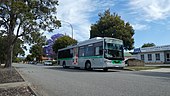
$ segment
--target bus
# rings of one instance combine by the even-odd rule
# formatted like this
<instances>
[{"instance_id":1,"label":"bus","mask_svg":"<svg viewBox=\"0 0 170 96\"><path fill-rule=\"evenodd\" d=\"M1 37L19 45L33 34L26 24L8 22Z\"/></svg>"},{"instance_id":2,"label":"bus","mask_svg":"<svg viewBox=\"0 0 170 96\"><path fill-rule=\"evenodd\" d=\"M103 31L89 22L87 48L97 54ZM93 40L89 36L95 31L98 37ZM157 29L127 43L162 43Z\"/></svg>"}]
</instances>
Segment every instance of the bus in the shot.
<instances>
[{"instance_id":1,"label":"bus","mask_svg":"<svg viewBox=\"0 0 170 96\"><path fill-rule=\"evenodd\" d=\"M87 70L98 69L102 69L105 71L109 71L107 70L113 68L117 67L123 69L125 66L124 59L123 42L124 41L115 38L105 37L96 37L76 44L74 45L69 46L65 48L61 49L58 50L58 63L64 67L62 68L67 68L71 67L82 68Z\"/></svg>"}]
</instances>

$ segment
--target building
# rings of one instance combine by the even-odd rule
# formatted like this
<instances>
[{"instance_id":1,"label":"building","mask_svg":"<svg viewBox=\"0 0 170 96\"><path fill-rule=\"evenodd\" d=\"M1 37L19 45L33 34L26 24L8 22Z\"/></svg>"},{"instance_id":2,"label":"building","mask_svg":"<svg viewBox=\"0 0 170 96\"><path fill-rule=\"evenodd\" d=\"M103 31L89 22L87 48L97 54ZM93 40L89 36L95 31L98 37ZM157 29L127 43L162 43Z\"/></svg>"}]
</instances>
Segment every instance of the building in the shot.
<instances>
[{"instance_id":1,"label":"building","mask_svg":"<svg viewBox=\"0 0 170 96\"><path fill-rule=\"evenodd\" d=\"M170 45L167 45L163 46L157 46L153 47L139 48L134 49L133 55L134 54L136 58L137 59L142 60L146 63L153 64L151 63L158 64L163 64L161 63L167 64L169 63L170 65Z\"/></svg>"},{"instance_id":2,"label":"building","mask_svg":"<svg viewBox=\"0 0 170 96\"><path fill-rule=\"evenodd\" d=\"M134 59L134 56L130 53L132 52L124 52L124 59L126 60L130 59Z\"/></svg>"}]
</instances>

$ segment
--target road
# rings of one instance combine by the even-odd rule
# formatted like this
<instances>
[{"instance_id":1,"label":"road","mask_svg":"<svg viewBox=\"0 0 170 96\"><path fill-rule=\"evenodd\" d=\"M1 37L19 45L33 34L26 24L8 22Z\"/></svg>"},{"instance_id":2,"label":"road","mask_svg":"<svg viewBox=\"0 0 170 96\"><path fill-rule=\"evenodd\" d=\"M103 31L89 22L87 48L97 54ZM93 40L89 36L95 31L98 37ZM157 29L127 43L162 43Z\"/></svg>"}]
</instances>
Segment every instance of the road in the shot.
<instances>
[{"instance_id":1,"label":"road","mask_svg":"<svg viewBox=\"0 0 170 96\"><path fill-rule=\"evenodd\" d=\"M76 69L63 69L62 67L54 66L49 66L22 64L13 64L22 75L26 81L27 81L34 85L35 88L38 93L38 95L45 96L170 96L170 73L166 72L163 73L159 72L132 71L114 70L109 70L109 72L104 72L99 70L91 71L82 70Z\"/></svg>"}]
</instances>

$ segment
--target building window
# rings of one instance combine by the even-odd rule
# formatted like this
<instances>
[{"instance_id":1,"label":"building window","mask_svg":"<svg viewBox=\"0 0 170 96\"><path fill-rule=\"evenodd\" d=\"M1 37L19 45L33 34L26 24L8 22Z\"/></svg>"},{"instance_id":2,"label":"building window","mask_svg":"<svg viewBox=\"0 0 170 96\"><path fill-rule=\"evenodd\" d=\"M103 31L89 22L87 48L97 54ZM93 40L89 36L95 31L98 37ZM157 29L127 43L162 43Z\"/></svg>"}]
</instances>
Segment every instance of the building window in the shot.
<instances>
[{"instance_id":1,"label":"building window","mask_svg":"<svg viewBox=\"0 0 170 96\"><path fill-rule=\"evenodd\" d=\"M152 54L148 54L148 61L152 61Z\"/></svg>"},{"instance_id":2,"label":"building window","mask_svg":"<svg viewBox=\"0 0 170 96\"><path fill-rule=\"evenodd\" d=\"M144 55L145 54L141 55L141 60L145 61L144 60Z\"/></svg>"},{"instance_id":3,"label":"building window","mask_svg":"<svg viewBox=\"0 0 170 96\"><path fill-rule=\"evenodd\" d=\"M166 57L167 61L170 61L170 54L168 53L167 52Z\"/></svg>"},{"instance_id":4,"label":"building window","mask_svg":"<svg viewBox=\"0 0 170 96\"><path fill-rule=\"evenodd\" d=\"M158 52L156 55L155 53L156 60L160 60L160 54Z\"/></svg>"}]
</instances>

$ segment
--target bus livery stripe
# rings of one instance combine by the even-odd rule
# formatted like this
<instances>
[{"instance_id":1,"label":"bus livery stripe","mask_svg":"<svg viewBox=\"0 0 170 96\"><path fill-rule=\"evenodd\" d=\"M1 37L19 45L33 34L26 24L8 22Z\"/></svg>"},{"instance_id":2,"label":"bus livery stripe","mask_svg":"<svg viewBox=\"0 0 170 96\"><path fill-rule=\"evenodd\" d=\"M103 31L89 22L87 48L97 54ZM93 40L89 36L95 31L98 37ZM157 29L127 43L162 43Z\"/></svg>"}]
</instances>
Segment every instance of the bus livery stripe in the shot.
<instances>
[{"instance_id":1,"label":"bus livery stripe","mask_svg":"<svg viewBox=\"0 0 170 96\"><path fill-rule=\"evenodd\" d=\"M81 58L103 58L103 56L80 56L82 57L78 57Z\"/></svg>"},{"instance_id":2,"label":"bus livery stripe","mask_svg":"<svg viewBox=\"0 0 170 96\"><path fill-rule=\"evenodd\" d=\"M60 60L72 60L74 58L59 58L61 59L57 59Z\"/></svg>"}]
</instances>

